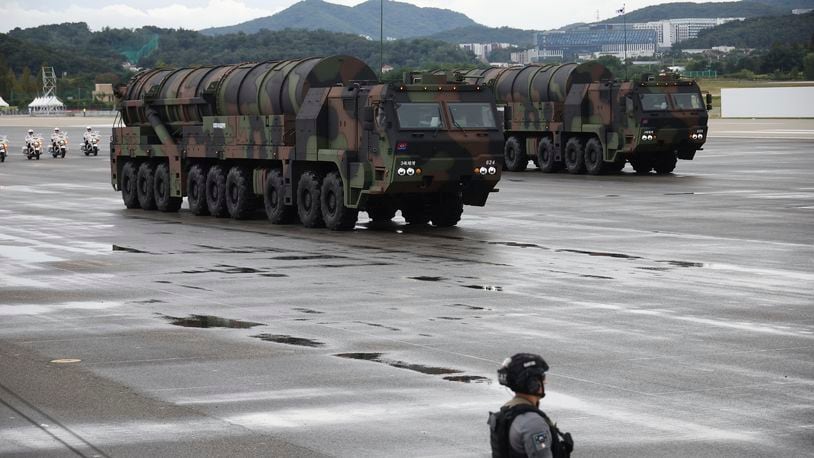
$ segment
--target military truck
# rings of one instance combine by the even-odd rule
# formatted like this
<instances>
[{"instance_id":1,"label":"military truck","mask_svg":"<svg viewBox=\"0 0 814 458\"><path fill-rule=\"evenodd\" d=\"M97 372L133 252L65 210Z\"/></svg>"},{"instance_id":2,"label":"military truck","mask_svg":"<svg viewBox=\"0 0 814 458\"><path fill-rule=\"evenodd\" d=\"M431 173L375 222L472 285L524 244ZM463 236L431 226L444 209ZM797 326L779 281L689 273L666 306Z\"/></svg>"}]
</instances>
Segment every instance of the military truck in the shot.
<instances>
[{"instance_id":1,"label":"military truck","mask_svg":"<svg viewBox=\"0 0 814 458\"><path fill-rule=\"evenodd\" d=\"M678 159L692 160L697 150L701 150L707 135L708 112L711 108L711 98L707 97L705 105L696 81L683 79L676 74L646 75L639 81L617 81L605 66L595 61L579 64L536 64L504 68L496 67L457 72L468 83L492 86L499 109L503 110L505 132L504 161L506 169L513 171L526 170L530 158L544 172L555 172L564 168L574 174L588 173L593 175L622 170L628 161L638 173L648 173L653 169L660 174L672 173Z\"/></svg>"},{"instance_id":2,"label":"military truck","mask_svg":"<svg viewBox=\"0 0 814 458\"><path fill-rule=\"evenodd\" d=\"M299 220L304 226L348 230L355 226L359 211L366 211L373 221L389 221L399 209L408 223L451 227L459 222L464 205L483 206L500 178L503 136L498 124L494 97L488 88L429 78L421 84L379 84L373 71L364 63L350 56L329 57L216 66L145 70L118 88L120 118L113 130L111 145L111 172L113 189L120 190L125 207L176 213L186 196L192 214L241 219L263 206L270 222L280 224Z\"/></svg>"}]
</instances>

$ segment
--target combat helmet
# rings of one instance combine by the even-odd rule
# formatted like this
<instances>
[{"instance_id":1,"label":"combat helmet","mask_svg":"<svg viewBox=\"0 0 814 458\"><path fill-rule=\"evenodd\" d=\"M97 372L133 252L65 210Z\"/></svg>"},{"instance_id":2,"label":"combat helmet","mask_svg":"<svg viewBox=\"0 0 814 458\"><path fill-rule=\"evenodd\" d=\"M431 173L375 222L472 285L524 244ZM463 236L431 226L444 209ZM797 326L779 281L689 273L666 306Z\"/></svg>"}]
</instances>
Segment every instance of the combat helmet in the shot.
<instances>
[{"instance_id":1,"label":"combat helmet","mask_svg":"<svg viewBox=\"0 0 814 458\"><path fill-rule=\"evenodd\" d=\"M498 370L498 380L500 384L508 387L518 393L522 393L534 395L539 395L542 387L542 380L549 368L549 366L541 356L529 353L518 353L506 359Z\"/></svg>"}]
</instances>

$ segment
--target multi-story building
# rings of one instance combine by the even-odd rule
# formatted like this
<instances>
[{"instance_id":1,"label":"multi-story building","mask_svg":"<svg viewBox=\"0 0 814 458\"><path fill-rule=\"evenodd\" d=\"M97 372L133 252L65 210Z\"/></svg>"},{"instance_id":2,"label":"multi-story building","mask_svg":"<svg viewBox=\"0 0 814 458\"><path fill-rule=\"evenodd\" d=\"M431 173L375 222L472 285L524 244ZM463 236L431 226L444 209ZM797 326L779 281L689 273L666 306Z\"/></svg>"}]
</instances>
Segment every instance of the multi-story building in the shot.
<instances>
[{"instance_id":1,"label":"multi-story building","mask_svg":"<svg viewBox=\"0 0 814 458\"><path fill-rule=\"evenodd\" d=\"M471 52L482 61L488 63L488 57L494 50L501 49L511 48L513 45L509 43L466 43L464 44L459 44L460 48Z\"/></svg>"},{"instance_id":2,"label":"multi-story building","mask_svg":"<svg viewBox=\"0 0 814 458\"><path fill-rule=\"evenodd\" d=\"M627 56L627 58L653 56L657 49L658 36L656 31L647 29L641 30L628 27L627 31L606 25L601 25L582 29L567 31L541 32L537 34L537 43L539 51L546 55L552 56L559 54L566 60L572 60L584 57L596 57L604 55L612 55L621 59Z\"/></svg>"}]
</instances>

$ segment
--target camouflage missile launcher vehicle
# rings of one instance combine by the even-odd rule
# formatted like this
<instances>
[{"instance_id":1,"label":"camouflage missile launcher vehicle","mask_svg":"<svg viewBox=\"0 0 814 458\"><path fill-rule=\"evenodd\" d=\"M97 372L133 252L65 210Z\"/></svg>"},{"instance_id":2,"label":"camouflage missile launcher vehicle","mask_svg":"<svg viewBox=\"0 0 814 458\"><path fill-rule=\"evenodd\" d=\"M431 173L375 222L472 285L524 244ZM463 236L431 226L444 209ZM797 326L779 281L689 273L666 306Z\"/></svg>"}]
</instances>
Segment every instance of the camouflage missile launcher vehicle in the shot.
<instances>
[{"instance_id":1,"label":"camouflage missile launcher vehicle","mask_svg":"<svg viewBox=\"0 0 814 458\"><path fill-rule=\"evenodd\" d=\"M691 160L706 140L708 116L711 100L708 96L705 106L696 81L682 79L673 74L646 77L639 81L616 82L607 67L595 61L581 64L547 65L536 64L503 68L496 67L458 72L469 83L493 86L499 110L503 109L505 133L504 165L510 171L525 171L530 158L544 172L555 172L564 168L575 174L587 172L594 175L622 170L628 161L638 173L647 173L654 169L660 175L672 172L678 159Z\"/></svg>"},{"instance_id":2,"label":"camouflage missile launcher vehicle","mask_svg":"<svg viewBox=\"0 0 814 458\"><path fill-rule=\"evenodd\" d=\"M127 85L118 87L120 120L114 128L111 143L111 171L113 188L121 191L125 207L177 212L186 196L192 214L243 219L262 206L271 222L280 224L298 219L304 226L346 230L354 228L359 211L366 211L374 221L389 221L399 209L409 224L457 225L465 205L483 206L499 180L503 138L492 93L485 87L435 80L417 84L379 84L372 69L352 56L333 57L192 68L148 70L135 75Z\"/></svg>"}]
</instances>

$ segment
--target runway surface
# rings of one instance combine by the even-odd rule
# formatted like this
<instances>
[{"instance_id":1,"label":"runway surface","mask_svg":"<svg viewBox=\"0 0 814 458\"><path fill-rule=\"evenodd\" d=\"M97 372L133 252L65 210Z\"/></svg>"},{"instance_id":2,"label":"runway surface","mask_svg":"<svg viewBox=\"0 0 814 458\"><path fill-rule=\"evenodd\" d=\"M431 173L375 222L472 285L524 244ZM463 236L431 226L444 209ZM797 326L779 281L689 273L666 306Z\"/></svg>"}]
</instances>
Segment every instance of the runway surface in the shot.
<instances>
[{"instance_id":1,"label":"runway surface","mask_svg":"<svg viewBox=\"0 0 814 458\"><path fill-rule=\"evenodd\" d=\"M261 217L247 221L192 216L184 207L178 215L126 209L110 185L107 144L98 158L81 156L78 143L85 123L108 127L112 120L0 118L0 132L11 138L11 157L0 166L0 456L489 456L487 415L511 396L496 380L495 371L505 356L522 351L540 352L551 366L543 409L575 438L577 456L799 456L811 454L814 431L814 120L714 120L707 146L691 161L680 161L673 176L636 176L628 166L622 174L601 177L540 174L536 169L506 174L484 208L467 207L458 228L410 227L398 215L391 226L371 228L364 213L350 234L270 224ZM59 122L73 140L67 158L27 161L20 152L24 131L33 121L45 135Z\"/></svg>"}]
</instances>

